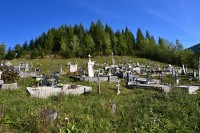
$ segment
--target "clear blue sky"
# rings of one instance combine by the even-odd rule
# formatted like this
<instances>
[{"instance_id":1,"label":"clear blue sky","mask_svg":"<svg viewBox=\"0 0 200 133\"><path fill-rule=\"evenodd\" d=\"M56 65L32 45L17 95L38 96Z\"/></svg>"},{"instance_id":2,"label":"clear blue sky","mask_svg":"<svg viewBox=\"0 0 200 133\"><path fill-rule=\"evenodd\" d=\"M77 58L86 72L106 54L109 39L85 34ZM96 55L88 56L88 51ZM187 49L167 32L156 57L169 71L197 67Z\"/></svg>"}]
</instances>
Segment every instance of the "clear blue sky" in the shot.
<instances>
[{"instance_id":1,"label":"clear blue sky","mask_svg":"<svg viewBox=\"0 0 200 133\"><path fill-rule=\"evenodd\" d=\"M42 34L42 32L46 32L53 27L57 28L63 24L72 25L82 23L85 28L89 28L92 21L96 22L99 18L105 26L106 21L114 30L119 29L124 29L126 26L136 35L137 28L140 27L144 35L146 30L158 40L159 35L173 43L178 38L185 48L189 47L200 42L200 12L199 8L200 4L200 0L1 0L0 17L0 42L4 41L7 48L9 47L13 48L17 43L23 44L27 40L34 39Z\"/></svg>"}]
</instances>

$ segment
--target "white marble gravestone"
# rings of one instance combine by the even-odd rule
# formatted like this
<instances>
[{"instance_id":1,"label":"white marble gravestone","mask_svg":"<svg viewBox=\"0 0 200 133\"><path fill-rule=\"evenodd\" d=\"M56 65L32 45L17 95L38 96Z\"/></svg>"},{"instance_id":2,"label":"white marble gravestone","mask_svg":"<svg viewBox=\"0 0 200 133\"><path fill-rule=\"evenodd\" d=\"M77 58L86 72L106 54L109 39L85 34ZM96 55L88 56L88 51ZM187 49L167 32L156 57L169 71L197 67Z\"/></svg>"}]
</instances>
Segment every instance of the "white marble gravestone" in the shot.
<instances>
[{"instance_id":1,"label":"white marble gravestone","mask_svg":"<svg viewBox=\"0 0 200 133\"><path fill-rule=\"evenodd\" d=\"M77 72L77 64L73 65L70 65L70 72Z\"/></svg>"},{"instance_id":2,"label":"white marble gravestone","mask_svg":"<svg viewBox=\"0 0 200 133\"><path fill-rule=\"evenodd\" d=\"M90 58L91 58L91 55L89 53L88 58L89 56L88 67L88 76L90 77L94 77L94 67L93 69L94 65L94 61L93 63Z\"/></svg>"},{"instance_id":3,"label":"white marble gravestone","mask_svg":"<svg viewBox=\"0 0 200 133\"><path fill-rule=\"evenodd\" d=\"M25 64L25 72L28 72L29 70L29 66L27 61Z\"/></svg>"}]
</instances>

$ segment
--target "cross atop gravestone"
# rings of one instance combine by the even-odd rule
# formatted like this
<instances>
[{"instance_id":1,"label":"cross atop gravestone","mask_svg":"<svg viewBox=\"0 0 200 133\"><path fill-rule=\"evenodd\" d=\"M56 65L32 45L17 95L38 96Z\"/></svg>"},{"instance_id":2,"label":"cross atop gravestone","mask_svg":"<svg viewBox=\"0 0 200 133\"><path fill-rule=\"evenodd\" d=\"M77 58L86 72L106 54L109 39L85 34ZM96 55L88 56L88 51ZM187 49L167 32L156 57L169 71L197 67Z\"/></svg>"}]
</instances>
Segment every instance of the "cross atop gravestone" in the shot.
<instances>
[{"instance_id":1,"label":"cross atop gravestone","mask_svg":"<svg viewBox=\"0 0 200 133\"><path fill-rule=\"evenodd\" d=\"M184 64L182 62L182 75L186 75L186 72Z\"/></svg>"},{"instance_id":2,"label":"cross atop gravestone","mask_svg":"<svg viewBox=\"0 0 200 133\"><path fill-rule=\"evenodd\" d=\"M128 71L127 74L127 85L128 85L132 84L133 80L133 75L131 71Z\"/></svg>"},{"instance_id":3,"label":"cross atop gravestone","mask_svg":"<svg viewBox=\"0 0 200 133\"><path fill-rule=\"evenodd\" d=\"M119 85L120 80L119 79L116 86L118 87L117 94L118 96L120 93L120 89L119 91L120 83Z\"/></svg>"},{"instance_id":4,"label":"cross atop gravestone","mask_svg":"<svg viewBox=\"0 0 200 133\"><path fill-rule=\"evenodd\" d=\"M179 72L175 71L175 79L177 86L179 84L178 73Z\"/></svg>"},{"instance_id":5,"label":"cross atop gravestone","mask_svg":"<svg viewBox=\"0 0 200 133\"><path fill-rule=\"evenodd\" d=\"M88 58L89 56L89 62L91 62L91 55L89 53Z\"/></svg>"},{"instance_id":6,"label":"cross atop gravestone","mask_svg":"<svg viewBox=\"0 0 200 133\"><path fill-rule=\"evenodd\" d=\"M114 61L113 54L112 52L112 65L114 65Z\"/></svg>"},{"instance_id":7,"label":"cross atop gravestone","mask_svg":"<svg viewBox=\"0 0 200 133\"><path fill-rule=\"evenodd\" d=\"M100 96L100 81L101 83L99 75L99 73L98 76L98 93Z\"/></svg>"}]
</instances>

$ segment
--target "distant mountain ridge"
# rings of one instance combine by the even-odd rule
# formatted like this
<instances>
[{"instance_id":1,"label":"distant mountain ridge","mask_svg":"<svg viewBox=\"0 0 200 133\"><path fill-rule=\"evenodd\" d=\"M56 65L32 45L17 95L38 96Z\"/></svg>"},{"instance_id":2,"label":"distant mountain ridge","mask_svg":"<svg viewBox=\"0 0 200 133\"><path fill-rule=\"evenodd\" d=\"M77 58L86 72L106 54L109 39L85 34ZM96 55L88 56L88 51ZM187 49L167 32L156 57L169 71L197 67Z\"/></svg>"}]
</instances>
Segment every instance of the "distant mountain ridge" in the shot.
<instances>
[{"instance_id":1,"label":"distant mountain ridge","mask_svg":"<svg viewBox=\"0 0 200 133\"><path fill-rule=\"evenodd\" d=\"M197 53L198 50L200 46L200 43L199 43L187 49L190 49L196 53Z\"/></svg>"}]
</instances>

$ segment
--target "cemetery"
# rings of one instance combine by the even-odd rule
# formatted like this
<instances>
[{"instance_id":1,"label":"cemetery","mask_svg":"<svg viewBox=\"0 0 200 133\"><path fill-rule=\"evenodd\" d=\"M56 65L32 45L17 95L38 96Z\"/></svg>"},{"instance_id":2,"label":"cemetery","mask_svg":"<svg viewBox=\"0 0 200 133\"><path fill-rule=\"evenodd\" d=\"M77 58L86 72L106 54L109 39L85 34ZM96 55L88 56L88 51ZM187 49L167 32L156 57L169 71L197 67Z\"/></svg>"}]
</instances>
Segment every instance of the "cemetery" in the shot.
<instances>
[{"instance_id":1,"label":"cemetery","mask_svg":"<svg viewBox=\"0 0 200 133\"><path fill-rule=\"evenodd\" d=\"M181 66L174 66L170 64L164 64L147 60L144 61L128 57L118 58L113 55L102 59L102 57L92 57L90 55L85 59L52 60L47 61L29 60L24 60L2 63L1 68L1 73L0 88L2 89L0 95L12 95L11 97L2 99L4 102L8 102L11 107L13 103L19 106L17 107L13 107L10 111L3 102L2 106L9 112L17 112L17 116L9 118L3 119L4 123L8 121L7 119L14 121L16 117L20 116L26 121L22 122L18 119L16 123L21 123L26 125L34 132L36 127L41 129L46 127L45 122L49 123L48 127L53 127L57 120L59 120L58 125L59 129L64 127L60 126L63 125L71 124L77 128L86 128L85 124L90 127L87 131L92 128L100 128L97 121L104 119L106 121L113 119L113 121L120 123L132 122L134 117L136 117L139 123L139 118L152 124L150 119L156 119L150 116L161 112L163 119L170 119L170 122L174 122L173 116L172 112L180 111L191 112L191 110L189 109L182 110L186 105L189 108L196 110L196 102L199 97L199 88L200 84L199 79L199 70L193 70L186 67L188 66L184 64ZM119 127L119 131L124 132L120 129L127 130L130 125ZM101 129L109 125L101 121L102 126ZM15 75L15 78L11 78L14 76L5 76L6 72L10 75ZM148 114L148 118L143 118L142 114ZM88 121L92 122L92 125L87 125ZM182 119L176 118L179 123ZM137 114L132 114L133 110ZM16 108L21 111L15 111ZM127 114L123 116L119 114ZM168 115L172 115L171 119ZM171 105L176 106L176 108L171 106ZM10 90L12 91L6 91L6 89Z\"/></svg>"},{"instance_id":2,"label":"cemetery","mask_svg":"<svg viewBox=\"0 0 200 133\"><path fill-rule=\"evenodd\" d=\"M160 67L157 63L150 67L151 63L147 65L141 65L137 62L135 63L128 59L119 61L117 64L112 55L111 64L109 64L107 60L105 64L99 64L91 60L91 56L89 53L87 64L87 68L82 68L80 69L77 60L73 65L69 61L66 66L70 74L69 77L75 81L88 82L96 82L100 85L100 82L110 82L116 83L120 80L126 83L125 87L130 89L145 88L167 92L169 92L173 87L186 89L191 94L195 93L194 91L198 90L199 86L198 84L184 85L186 84L181 85L179 80L179 75L184 76L189 75L190 78L187 80L192 80L191 77L196 80L200 79L195 70L192 72L188 72L187 66L182 65L182 67L173 66L170 64L162 69ZM20 78L24 78L31 77L35 79L37 83L37 87L33 86L33 87L27 85L27 89L31 96L36 97L36 93L42 97L49 97L52 93L56 95L61 92L67 94L66 88L70 88L68 84L65 84L57 89L53 88L58 88L57 84L61 84L59 80L60 74L65 76L66 72L63 69L62 65L59 65L55 70L52 65L53 72L52 70L50 75L50 71L46 72L51 76L45 76L45 74L41 75L42 66L38 61L37 67L34 67L32 61L30 64L27 62L20 62L18 66L13 66L11 62L7 61L1 63L2 68L1 75L5 71L4 68L6 66L7 71L17 74ZM2 79L1 84L1 89L17 89L17 83L13 83L9 84L5 83ZM172 80L171 83L164 83L162 78L171 75ZM88 87L85 87L85 90L83 89L79 92L78 90L75 94L80 94L86 91L91 91L91 86L90 89L86 89ZM51 79L56 82L51 83L48 81ZM42 92L43 92L48 96L43 96ZM84 87L80 86L80 88L84 88ZM47 93L49 89L49 94ZM61 91L57 91L60 89ZM159 77L155 78L152 77Z\"/></svg>"}]
</instances>

